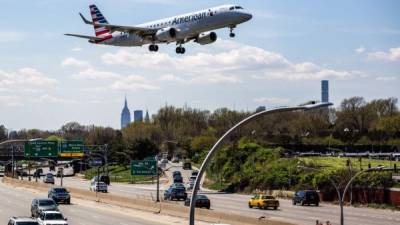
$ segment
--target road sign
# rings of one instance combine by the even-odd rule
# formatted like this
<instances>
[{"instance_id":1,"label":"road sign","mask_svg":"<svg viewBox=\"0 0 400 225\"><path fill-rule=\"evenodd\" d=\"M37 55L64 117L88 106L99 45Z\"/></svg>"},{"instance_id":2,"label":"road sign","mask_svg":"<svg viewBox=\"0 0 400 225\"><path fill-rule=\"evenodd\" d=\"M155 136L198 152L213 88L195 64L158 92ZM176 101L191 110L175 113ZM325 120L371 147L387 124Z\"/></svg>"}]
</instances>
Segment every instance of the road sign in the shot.
<instances>
[{"instance_id":1,"label":"road sign","mask_svg":"<svg viewBox=\"0 0 400 225\"><path fill-rule=\"evenodd\" d=\"M38 141L29 141L25 142L24 155L26 157L47 157L45 158L52 157L57 157L58 155L58 142L56 141L36 140Z\"/></svg>"},{"instance_id":2,"label":"road sign","mask_svg":"<svg viewBox=\"0 0 400 225\"><path fill-rule=\"evenodd\" d=\"M62 141L60 144L60 156L63 157L83 157L84 153L84 146L83 141L79 140L74 140L70 141Z\"/></svg>"},{"instance_id":3,"label":"road sign","mask_svg":"<svg viewBox=\"0 0 400 225\"><path fill-rule=\"evenodd\" d=\"M157 175L157 161L153 160L132 160L131 163L131 175L138 175L153 176Z\"/></svg>"}]
</instances>

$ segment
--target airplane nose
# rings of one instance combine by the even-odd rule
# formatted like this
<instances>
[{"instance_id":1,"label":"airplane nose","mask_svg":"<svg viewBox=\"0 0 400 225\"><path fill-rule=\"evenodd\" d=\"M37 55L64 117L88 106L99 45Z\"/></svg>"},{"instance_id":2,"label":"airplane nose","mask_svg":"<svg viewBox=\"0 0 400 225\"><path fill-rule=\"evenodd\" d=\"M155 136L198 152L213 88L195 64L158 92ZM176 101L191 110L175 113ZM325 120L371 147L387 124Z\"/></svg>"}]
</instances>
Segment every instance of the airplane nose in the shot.
<instances>
[{"instance_id":1,"label":"airplane nose","mask_svg":"<svg viewBox=\"0 0 400 225\"><path fill-rule=\"evenodd\" d=\"M251 20L253 16L251 15L253 14L248 13L244 13L244 19L247 21Z\"/></svg>"}]
</instances>

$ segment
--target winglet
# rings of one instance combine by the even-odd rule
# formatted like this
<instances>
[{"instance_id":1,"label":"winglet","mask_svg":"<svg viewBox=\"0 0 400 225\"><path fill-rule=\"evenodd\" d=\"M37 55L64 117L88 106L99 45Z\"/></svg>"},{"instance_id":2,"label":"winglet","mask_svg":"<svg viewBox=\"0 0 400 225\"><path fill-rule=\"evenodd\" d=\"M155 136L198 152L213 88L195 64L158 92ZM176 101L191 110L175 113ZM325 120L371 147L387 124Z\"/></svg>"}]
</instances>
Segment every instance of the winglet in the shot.
<instances>
[{"instance_id":1,"label":"winglet","mask_svg":"<svg viewBox=\"0 0 400 225\"><path fill-rule=\"evenodd\" d=\"M83 13L79 13L80 16L86 25L87 24L93 25L93 23L86 19L82 14Z\"/></svg>"}]
</instances>

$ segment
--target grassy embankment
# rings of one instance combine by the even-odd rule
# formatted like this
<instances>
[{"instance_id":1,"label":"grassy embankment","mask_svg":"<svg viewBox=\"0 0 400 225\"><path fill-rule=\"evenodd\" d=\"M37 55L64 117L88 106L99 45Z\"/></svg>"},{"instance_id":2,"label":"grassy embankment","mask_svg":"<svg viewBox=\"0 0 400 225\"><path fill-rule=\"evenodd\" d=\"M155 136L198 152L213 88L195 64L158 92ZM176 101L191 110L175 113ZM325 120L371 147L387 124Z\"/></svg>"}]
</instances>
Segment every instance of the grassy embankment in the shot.
<instances>
[{"instance_id":1,"label":"grassy embankment","mask_svg":"<svg viewBox=\"0 0 400 225\"><path fill-rule=\"evenodd\" d=\"M112 183L113 182L124 182L129 183L133 182L135 183L148 182L153 180L153 176L131 176L130 166L126 167L119 165L115 165L113 166L109 166L109 175ZM96 168L92 168L83 172L85 179L91 179L95 176L97 175L97 170ZM100 174L102 173L103 169L101 166L100 170ZM155 182L155 177L154 180Z\"/></svg>"}]
</instances>

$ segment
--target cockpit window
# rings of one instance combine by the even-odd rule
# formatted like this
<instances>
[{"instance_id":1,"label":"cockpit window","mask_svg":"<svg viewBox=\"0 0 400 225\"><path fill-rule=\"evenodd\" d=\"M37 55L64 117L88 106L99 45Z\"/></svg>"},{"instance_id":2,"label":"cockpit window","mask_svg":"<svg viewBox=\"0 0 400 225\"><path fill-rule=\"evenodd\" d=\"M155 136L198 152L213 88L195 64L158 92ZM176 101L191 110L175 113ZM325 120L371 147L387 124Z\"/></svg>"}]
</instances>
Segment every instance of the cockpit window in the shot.
<instances>
[{"instance_id":1,"label":"cockpit window","mask_svg":"<svg viewBox=\"0 0 400 225\"><path fill-rule=\"evenodd\" d=\"M240 6L235 6L235 9L244 9Z\"/></svg>"},{"instance_id":2,"label":"cockpit window","mask_svg":"<svg viewBox=\"0 0 400 225\"><path fill-rule=\"evenodd\" d=\"M231 10L231 11L235 9L235 7L230 7L229 10Z\"/></svg>"}]
</instances>

